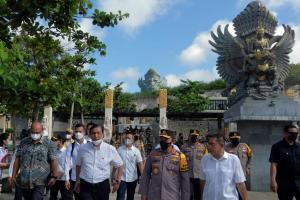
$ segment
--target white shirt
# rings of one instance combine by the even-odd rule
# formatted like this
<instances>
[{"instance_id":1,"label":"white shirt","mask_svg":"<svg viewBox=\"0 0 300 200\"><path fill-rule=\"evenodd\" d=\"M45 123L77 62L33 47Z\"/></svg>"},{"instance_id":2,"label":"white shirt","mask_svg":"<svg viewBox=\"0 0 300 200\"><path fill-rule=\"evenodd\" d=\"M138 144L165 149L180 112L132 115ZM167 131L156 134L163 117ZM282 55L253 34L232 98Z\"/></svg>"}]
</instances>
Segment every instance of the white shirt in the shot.
<instances>
[{"instance_id":1,"label":"white shirt","mask_svg":"<svg viewBox=\"0 0 300 200\"><path fill-rule=\"evenodd\" d=\"M135 147L133 146L129 148L126 147L126 145L123 145L117 149L118 152L123 161L124 165L124 173L121 179L122 181L129 182L133 182L137 180L138 178L137 169L137 165L138 163L143 161L142 158L140 151Z\"/></svg>"},{"instance_id":2,"label":"white shirt","mask_svg":"<svg viewBox=\"0 0 300 200\"><path fill-rule=\"evenodd\" d=\"M62 177L61 177L56 180L61 180L65 181L66 180L66 176L65 171L69 171L70 169L70 168L67 170L64 169L66 160L66 148L64 147L58 150L58 160L57 158L59 170L60 170L65 173L64 174Z\"/></svg>"},{"instance_id":3,"label":"white shirt","mask_svg":"<svg viewBox=\"0 0 300 200\"><path fill-rule=\"evenodd\" d=\"M7 149L3 148L5 147L0 147L0 163L7 163L7 156L8 152ZM0 167L0 181L2 177L2 170Z\"/></svg>"},{"instance_id":4,"label":"white shirt","mask_svg":"<svg viewBox=\"0 0 300 200\"><path fill-rule=\"evenodd\" d=\"M81 145L76 141L74 141L75 143L74 149L72 155L72 159L71 157L72 143L70 143L67 147L66 154L66 158L64 170L65 170L64 172L66 180L70 180L71 179L72 181L76 181L76 168L77 156L79 149L79 148ZM72 169L71 178L69 175L69 170ZM84 139L82 145L85 144L88 142Z\"/></svg>"},{"instance_id":5,"label":"white shirt","mask_svg":"<svg viewBox=\"0 0 300 200\"><path fill-rule=\"evenodd\" d=\"M122 160L117 151L116 148L111 145L104 142L101 143L100 148L96 148L91 142L85 144L81 146L78 153L77 162L77 166L81 166L80 177L81 178L90 183L98 183L110 178L111 166L116 167L116 168L122 166L123 164Z\"/></svg>"},{"instance_id":6,"label":"white shirt","mask_svg":"<svg viewBox=\"0 0 300 200\"><path fill-rule=\"evenodd\" d=\"M203 200L237 200L239 199L236 187L236 184L244 182L246 180L239 160L237 156L232 154L228 154L225 150L223 156L219 159L214 158L211 154L207 154L202 158L200 166L200 179L206 181L205 184L203 196Z\"/></svg>"}]
</instances>

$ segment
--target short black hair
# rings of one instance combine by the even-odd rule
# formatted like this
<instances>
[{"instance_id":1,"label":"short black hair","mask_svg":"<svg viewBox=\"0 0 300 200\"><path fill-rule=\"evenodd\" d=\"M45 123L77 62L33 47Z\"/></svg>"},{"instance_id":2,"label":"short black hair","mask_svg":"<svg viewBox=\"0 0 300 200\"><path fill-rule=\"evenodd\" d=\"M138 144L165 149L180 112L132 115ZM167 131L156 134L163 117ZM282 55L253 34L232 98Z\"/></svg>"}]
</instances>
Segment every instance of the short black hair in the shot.
<instances>
[{"instance_id":1,"label":"short black hair","mask_svg":"<svg viewBox=\"0 0 300 200\"><path fill-rule=\"evenodd\" d=\"M214 138L216 138L218 143L220 144L224 144L225 143L225 139L223 135L221 134L208 134L206 137L207 141L209 141L209 139Z\"/></svg>"},{"instance_id":2,"label":"short black hair","mask_svg":"<svg viewBox=\"0 0 300 200\"><path fill-rule=\"evenodd\" d=\"M81 127L83 127L85 131L85 126L81 123L79 123L75 125L75 129Z\"/></svg>"},{"instance_id":3,"label":"short black hair","mask_svg":"<svg viewBox=\"0 0 300 200\"><path fill-rule=\"evenodd\" d=\"M4 142L4 140L7 140L9 136L9 134L7 133L4 133L0 134L0 146L3 146Z\"/></svg>"},{"instance_id":4,"label":"short black hair","mask_svg":"<svg viewBox=\"0 0 300 200\"><path fill-rule=\"evenodd\" d=\"M283 131L285 132L289 132L287 131L291 128L296 128L298 131L298 127L296 125L290 124L289 125L285 125Z\"/></svg>"},{"instance_id":5,"label":"short black hair","mask_svg":"<svg viewBox=\"0 0 300 200\"><path fill-rule=\"evenodd\" d=\"M104 128L102 125L94 124L93 125L89 130L90 132L91 133L93 129L98 128L100 128L103 134Z\"/></svg>"}]
</instances>

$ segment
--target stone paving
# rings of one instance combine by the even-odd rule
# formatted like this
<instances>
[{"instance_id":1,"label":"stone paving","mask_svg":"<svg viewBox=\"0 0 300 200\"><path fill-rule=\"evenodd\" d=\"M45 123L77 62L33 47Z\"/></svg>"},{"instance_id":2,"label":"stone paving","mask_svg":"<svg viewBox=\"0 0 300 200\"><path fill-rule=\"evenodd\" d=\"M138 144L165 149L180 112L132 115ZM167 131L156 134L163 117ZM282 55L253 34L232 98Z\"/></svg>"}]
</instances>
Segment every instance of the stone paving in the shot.
<instances>
[{"instance_id":1,"label":"stone paving","mask_svg":"<svg viewBox=\"0 0 300 200\"><path fill-rule=\"evenodd\" d=\"M266 192L249 192L249 200L276 200L277 198L277 197L274 193ZM0 194L0 200L13 200L13 195L11 194ZM115 200L116 198L116 194L111 194L110 196L110 200ZM135 198L135 200L141 200L140 195L136 195ZM47 197L43 199L46 200L50 199Z\"/></svg>"}]
</instances>

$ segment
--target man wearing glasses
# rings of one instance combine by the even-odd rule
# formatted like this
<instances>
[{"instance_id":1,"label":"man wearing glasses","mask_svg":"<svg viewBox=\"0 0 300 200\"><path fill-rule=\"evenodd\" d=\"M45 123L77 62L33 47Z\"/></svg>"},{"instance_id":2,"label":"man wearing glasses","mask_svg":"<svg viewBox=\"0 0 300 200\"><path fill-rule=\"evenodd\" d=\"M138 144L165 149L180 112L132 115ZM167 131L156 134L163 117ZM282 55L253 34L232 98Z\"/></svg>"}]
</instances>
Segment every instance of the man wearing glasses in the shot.
<instances>
[{"instance_id":1,"label":"man wearing glasses","mask_svg":"<svg viewBox=\"0 0 300 200\"><path fill-rule=\"evenodd\" d=\"M269 162L271 163L270 167L271 189L272 191L277 193L279 200L292 200L294 196L298 200L300 200L300 144L296 141L298 133L298 127L294 125L288 125L284 127L284 136L282 140L272 146Z\"/></svg>"}]
</instances>

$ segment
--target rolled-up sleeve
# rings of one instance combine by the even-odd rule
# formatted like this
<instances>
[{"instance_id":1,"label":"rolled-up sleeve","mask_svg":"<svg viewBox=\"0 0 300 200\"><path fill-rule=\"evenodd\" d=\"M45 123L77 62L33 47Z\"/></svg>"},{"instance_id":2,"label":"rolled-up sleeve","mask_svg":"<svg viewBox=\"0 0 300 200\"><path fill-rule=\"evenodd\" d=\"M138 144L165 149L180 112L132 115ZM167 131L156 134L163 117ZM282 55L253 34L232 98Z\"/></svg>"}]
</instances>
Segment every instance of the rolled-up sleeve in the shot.
<instances>
[{"instance_id":1,"label":"rolled-up sleeve","mask_svg":"<svg viewBox=\"0 0 300 200\"><path fill-rule=\"evenodd\" d=\"M110 153L111 151L111 162L112 166L118 168L116 167L121 167L123 164L123 162L115 147L111 146Z\"/></svg>"}]
</instances>

